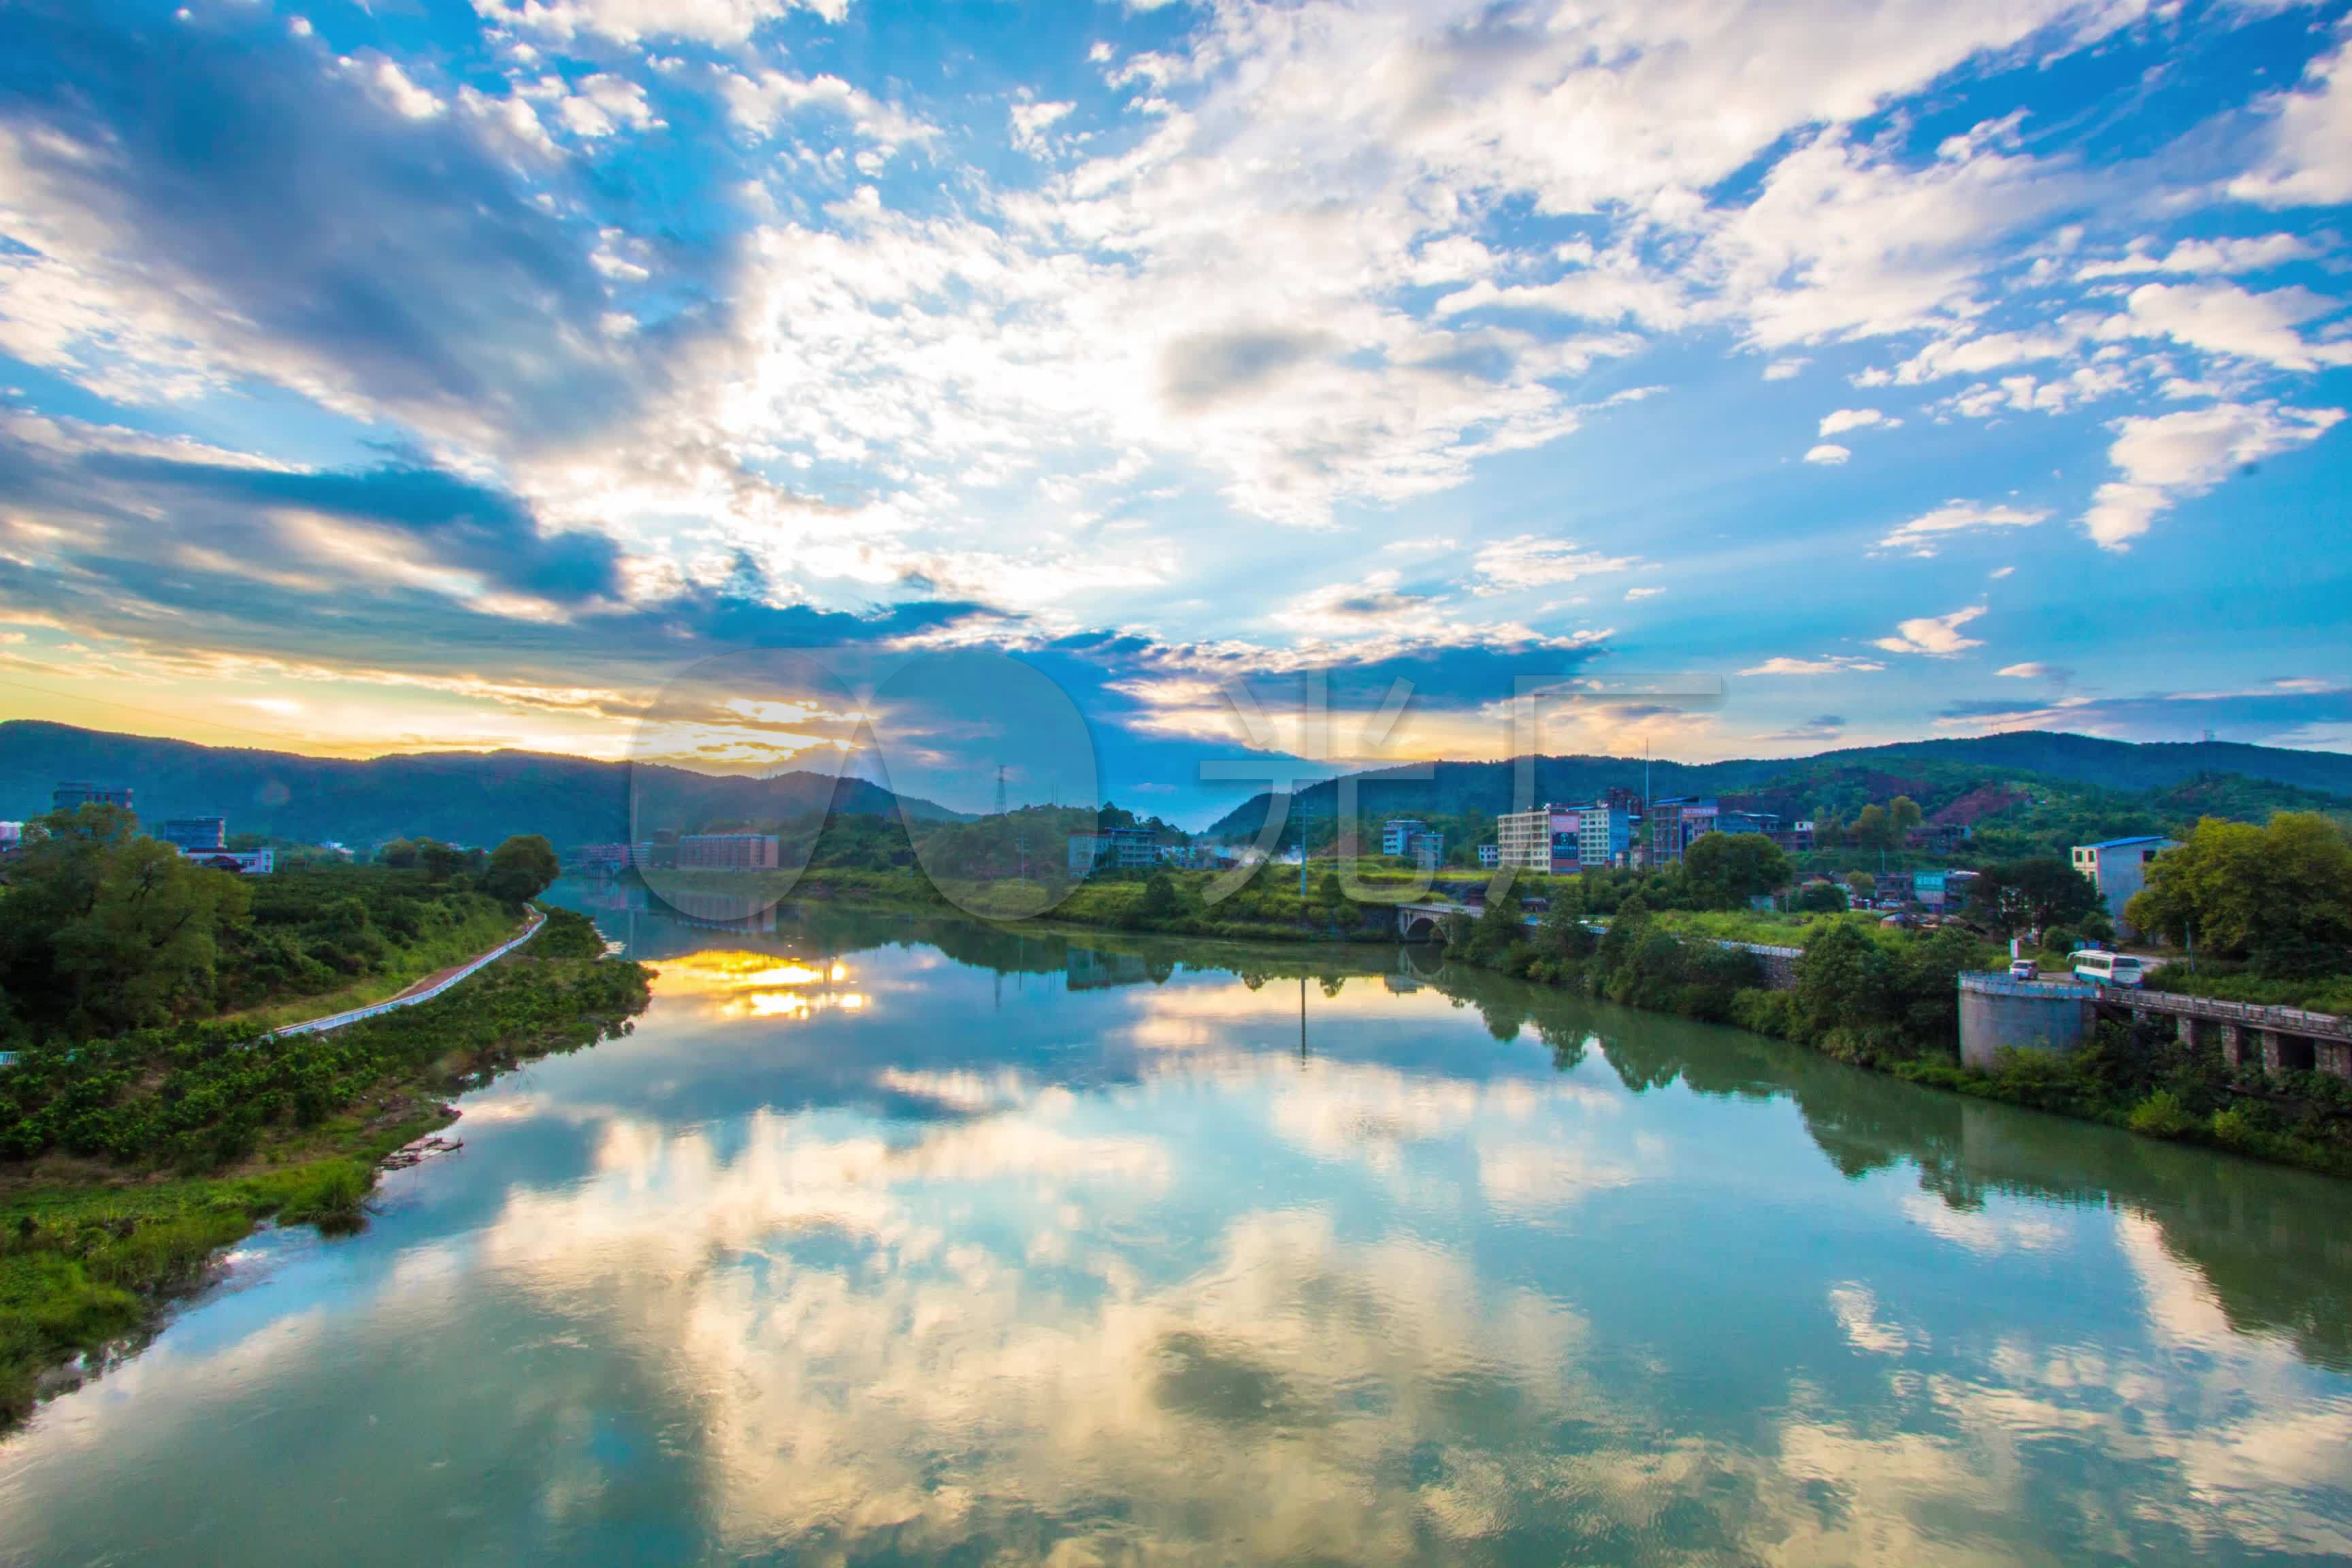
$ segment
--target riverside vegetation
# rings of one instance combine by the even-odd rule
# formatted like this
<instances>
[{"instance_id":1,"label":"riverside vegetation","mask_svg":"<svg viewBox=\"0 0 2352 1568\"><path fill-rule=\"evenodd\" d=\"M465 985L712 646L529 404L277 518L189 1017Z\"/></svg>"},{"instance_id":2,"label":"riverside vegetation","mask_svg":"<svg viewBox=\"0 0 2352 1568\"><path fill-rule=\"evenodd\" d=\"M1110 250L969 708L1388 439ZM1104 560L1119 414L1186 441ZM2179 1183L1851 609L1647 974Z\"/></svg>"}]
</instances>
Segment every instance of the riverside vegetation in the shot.
<instances>
[{"instance_id":1,"label":"riverside vegetation","mask_svg":"<svg viewBox=\"0 0 2352 1568\"><path fill-rule=\"evenodd\" d=\"M647 972L604 957L602 939L584 917L552 909L534 941L443 996L326 1034L262 1035L256 1010L346 993L353 977L386 982L471 956L509 936L555 869L545 842L512 841L489 856L437 866L330 868L256 886L188 863L139 834L129 814L89 807L41 821L37 840L11 867L0 903L15 1066L0 1071L0 1422L22 1416L54 1367L147 1331L163 1303L204 1281L215 1254L266 1221L352 1229L383 1158L455 1117L444 1098L533 1057L579 1048L624 1030L647 1000Z\"/></svg>"},{"instance_id":2,"label":"riverside vegetation","mask_svg":"<svg viewBox=\"0 0 2352 1568\"><path fill-rule=\"evenodd\" d=\"M2331 1075L2229 1066L2213 1043L2184 1050L2170 1025L2103 1021L2085 1048L2068 1056L2013 1052L1992 1073L1966 1068L1958 1058L1957 974L1998 967L2006 952L1959 924L1923 932L1885 926L1874 915L1708 916L1727 893L1702 875L1664 873L1634 879L1600 872L1555 888L1548 910L1531 929L1515 888L1449 931L1448 957L1641 1007L1730 1024L1812 1047L1839 1059L1965 1093L2344 1175L2352 1175L2352 1086ZM2191 831L2182 860L2170 871L2160 858L2149 893L2129 911L2158 930L2194 921L2213 946L2199 976L2166 964L2150 983L2187 990L2269 989L2310 1002L2344 995L2352 935L2352 842L2326 816L2283 813L2265 827L2209 821ZM2059 862L2053 873L2021 863L1983 879L1967 912L1987 932L2039 932L2050 943L2053 924L2089 884ZM1792 988L1768 989L1756 956L1717 944L1725 939L1801 946ZM1587 921L1605 912L1607 929L1595 934ZM1683 908L1654 909L1654 896ZM2217 963L2226 973L2200 984Z\"/></svg>"}]
</instances>

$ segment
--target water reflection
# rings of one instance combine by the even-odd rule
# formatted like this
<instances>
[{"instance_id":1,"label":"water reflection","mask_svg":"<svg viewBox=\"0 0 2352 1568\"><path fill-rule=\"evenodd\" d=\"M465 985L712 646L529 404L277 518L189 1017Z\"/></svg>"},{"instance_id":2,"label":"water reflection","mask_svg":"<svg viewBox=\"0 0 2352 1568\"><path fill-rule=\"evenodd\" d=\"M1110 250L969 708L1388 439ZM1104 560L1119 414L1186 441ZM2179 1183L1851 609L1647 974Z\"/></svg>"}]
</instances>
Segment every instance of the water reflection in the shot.
<instances>
[{"instance_id":1,"label":"water reflection","mask_svg":"<svg viewBox=\"0 0 2352 1568\"><path fill-rule=\"evenodd\" d=\"M139 1362L49 1409L0 1456L0 1562L194 1555L245 1562L383 1558L403 1518L450 1518L448 1560L1701 1563L2179 1562L2352 1552L2352 1398L2338 1184L1918 1090L1753 1037L1608 1008L1409 955L1283 954L861 917L819 908L725 931L613 910L614 931L659 969L656 1005L630 1040L548 1063L470 1101L463 1159L397 1177L389 1212L352 1242L296 1245L248 1289L205 1301Z\"/></svg>"}]
</instances>

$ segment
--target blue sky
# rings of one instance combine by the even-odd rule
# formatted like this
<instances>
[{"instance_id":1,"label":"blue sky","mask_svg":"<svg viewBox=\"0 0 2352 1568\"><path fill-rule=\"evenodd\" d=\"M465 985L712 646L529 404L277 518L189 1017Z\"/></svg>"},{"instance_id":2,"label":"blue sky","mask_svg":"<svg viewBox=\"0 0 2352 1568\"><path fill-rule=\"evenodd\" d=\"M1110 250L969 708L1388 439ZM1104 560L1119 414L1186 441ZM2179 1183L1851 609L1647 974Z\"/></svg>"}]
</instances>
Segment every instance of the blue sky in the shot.
<instances>
[{"instance_id":1,"label":"blue sky","mask_svg":"<svg viewBox=\"0 0 2352 1568\"><path fill-rule=\"evenodd\" d=\"M1314 749L1362 759L1613 749L1702 759L2021 727L2339 748L2352 742L2345 513L2352 400L2352 29L2343 5L2083 4L876 6L860 0L196 0L184 7L126 3L0 8L0 711L221 742L344 752L449 746L817 756L869 718L910 761L988 708L990 683L900 679L927 698L888 712L888 672L940 649L1001 649L1053 676L1093 730L1108 793L1198 816L1200 759ZM658 695L709 658L773 645L841 648L838 699L677 714ZM1299 728L1318 675L1339 713L1328 749ZM1534 689L1540 730L1510 727L1513 692Z\"/></svg>"}]
</instances>

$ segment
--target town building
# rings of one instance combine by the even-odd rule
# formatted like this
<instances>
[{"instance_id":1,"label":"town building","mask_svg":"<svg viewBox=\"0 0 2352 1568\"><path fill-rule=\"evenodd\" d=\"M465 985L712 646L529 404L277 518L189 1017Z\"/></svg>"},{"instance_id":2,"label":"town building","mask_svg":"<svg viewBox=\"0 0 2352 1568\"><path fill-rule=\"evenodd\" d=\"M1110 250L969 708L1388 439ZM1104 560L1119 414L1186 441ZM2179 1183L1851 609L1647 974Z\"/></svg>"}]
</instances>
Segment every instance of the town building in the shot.
<instances>
[{"instance_id":1,"label":"town building","mask_svg":"<svg viewBox=\"0 0 2352 1568\"><path fill-rule=\"evenodd\" d=\"M1631 864L1637 814L1627 805L1616 799L1612 790L1611 799L1578 809L1578 858L1580 868L1622 867Z\"/></svg>"},{"instance_id":2,"label":"town building","mask_svg":"<svg viewBox=\"0 0 2352 1568\"><path fill-rule=\"evenodd\" d=\"M0 822L0 851L14 849L21 847L23 840L23 823L19 821Z\"/></svg>"},{"instance_id":3,"label":"town building","mask_svg":"<svg viewBox=\"0 0 2352 1568\"><path fill-rule=\"evenodd\" d=\"M1382 855L1409 859L1424 868L1434 868L1444 860L1444 836L1414 817L1387 820L1382 830Z\"/></svg>"},{"instance_id":4,"label":"town building","mask_svg":"<svg viewBox=\"0 0 2352 1568\"><path fill-rule=\"evenodd\" d=\"M1651 802L1646 816L1647 862L1651 867L1666 867L1680 863L1692 839L1715 829L1719 804L1712 798L1666 797Z\"/></svg>"},{"instance_id":5,"label":"town building","mask_svg":"<svg viewBox=\"0 0 2352 1568\"><path fill-rule=\"evenodd\" d=\"M274 873L274 851L265 848L252 851L232 851L222 849L183 851L194 863L211 868L241 875L269 875Z\"/></svg>"},{"instance_id":6,"label":"town building","mask_svg":"<svg viewBox=\"0 0 2352 1568\"><path fill-rule=\"evenodd\" d=\"M1810 853L1816 847L1816 827L1813 819L1800 819L1784 826L1771 830L1767 834L1772 842L1785 853Z\"/></svg>"},{"instance_id":7,"label":"town building","mask_svg":"<svg viewBox=\"0 0 2352 1568\"><path fill-rule=\"evenodd\" d=\"M55 785L52 795L52 810L70 813L84 805L110 805L131 811L133 792L131 786L102 785L85 781L61 781Z\"/></svg>"},{"instance_id":8,"label":"town building","mask_svg":"<svg viewBox=\"0 0 2352 1568\"><path fill-rule=\"evenodd\" d=\"M1150 829L1125 827L1106 829L1091 834L1073 834L1068 839L1068 869L1073 876L1084 877L1101 869L1150 869L1160 862L1156 837Z\"/></svg>"},{"instance_id":9,"label":"town building","mask_svg":"<svg viewBox=\"0 0 2352 1568\"><path fill-rule=\"evenodd\" d=\"M597 874L614 875L629 867L634 859L633 846L626 843L597 843L582 846L578 853L579 861L587 869Z\"/></svg>"},{"instance_id":10,"label":"town building","mask_svg":"<svg viewBox=\"0 0 2352 1568\"><path fill-rule=\"evenodd\" d=\"M1527 812L1498 816L1496 866L1550 873L1571 873L1580 868L1580 837L1583 808L1547 805Z\"/></svg>"},{"instance_id":11,"label":"town building","mask_svg":"<svg viewBox=\"0 0 2352 1568\"><path fill-rule=\"evenodd\" d=\"M157 837L185 853L226 848L226 819L220 816L166 819L162 825Z\"/></svg>"},{"instance_id":12,"label":"town building","mask_svg":"<svg viewBox=\"0 0 2352 1568\"><path fill-rule=\"evenodd\" d=\"M2162 852L2180 847L2178 842L2159 836L2137 836L2073 847L2070 858L2076 869L2093 882L2119 933L2128 936L2136 934L2123 917L2129 899L2145 886L2147 867Z\"/></svg>"},{"instance_id":13,"label":"town building","mask_svg":"<svg viewBox=\"0 0 2352 1568\"><path fill-rule=\"evenodd\" d=\"M1500 865L1500 845L1494 843L1483 843L1476 847L1479 866L1483 868L1493 869Z\"/></svg>"},{"instance_id":14,"label":"town building","mask_svg":"<svg viewBox=\"0 0 2352 1568\"><path fill-rule=\"evenodd\" d=\"M679 870L696 869L741 871L773 870L780 867L779 841L776 836L751 833L681 835L676 847L676 865Z\"/></svg>"}]
</instances>

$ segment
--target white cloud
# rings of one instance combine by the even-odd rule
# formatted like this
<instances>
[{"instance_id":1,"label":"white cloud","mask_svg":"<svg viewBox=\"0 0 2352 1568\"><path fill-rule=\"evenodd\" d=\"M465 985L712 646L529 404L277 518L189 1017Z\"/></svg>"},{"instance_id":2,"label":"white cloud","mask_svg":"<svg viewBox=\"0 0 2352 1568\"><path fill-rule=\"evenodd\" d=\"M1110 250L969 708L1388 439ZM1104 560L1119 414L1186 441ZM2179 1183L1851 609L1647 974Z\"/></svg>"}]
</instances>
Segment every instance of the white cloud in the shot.
<instances>
[{"instance_id":1,"label":"white cloud","mask_svg":"<svg viewBox=\"0 0 2352 1568\"><path fill-rule=\"evenodd\" d=\"M2040 523L2051 514L2045 510L2028 510L2000 504L1989 505L1956 500L1899 525L1878 542L1882 548L1907 550L1919 556L1932 556L1944 535L1985 529L2026 527Z\"/></svg>"},{"instance_id":2,"label":"white cloud","mask_svg":"<svg viewBox=\"0 0 2352 1568\"><path fill-rule=\"evenodd\" d=\"M908 143L928 142L938 135L937 128L879 100L832 74L806 79L772 68L748 73L720 72L716 84L731 120L741 130L762 137L773 133L787 117L814 110L845 121L857 137L887 151Z\"/></svg>"},{"instance_id":3,"label":"white cloud","mask_svg":"<svg viewBox=\"0 0 2352 1568\"><path fill-rule=\"evenodd\" d=\"M427 119L438 116L446 110L446 105L431 92L416 84L397 63L388 58L376 58L366 74L374 89L394 110L409 119Z\"/></svg>"},{"instance_id":4,"label":"white cloud","mask_svg":"<svg viewBox=\"0 0 2352 1568\"><path fill-rule=\"evenodd\" d=\"M1944 338L1927 344L1894 371L1893 381L1906 385L1954 375L1978 374L2011 364L2061 357L2073 352L2093 324L2087 316L2079 321L2049 328Z\"/></svg>"},{"instance_id":5,"label":"white cloud","mask_svg":"<svg viewBox=\"0 0 2352 1568\"><path fill-rule=\"evenodd\" d=\"M1874 672L1885 668L1884 663L1855 656L1825 655L1816 658L1809 659L1787 656L1777 656L1738 672L1743 676L1810 676L1853 672Z\"/></svg>"},{"instance_id":6,"label":"white cloud","mask_svg":"<svg viewBox=\"0 0 2352 1568\"><path fill-rule=\"evenodd\" d=\"M1818 434L1825 437L1853 429L1880 426L1893 427L1900 425L1901 420L1891 418L1876 408L1842 409L1823 416L1819 423Z\"/></svg>"},{"instance_id":7,"label":"white cloud","mask_svg":"<svg viewBox=\"0 0 2352 1568\"><path fill-rule=\"evenodd\" d=\"M1472 591L1483 596L1577 581L1587 576L1623 572L1642 563L1638 556L1610 556L1580 548L1574 542L1522 535L1482 546L1473 558L1473 568L1478 579Z\"/></svg>"},{"instance_id":8,"label":"white cloud","mask_svg":"<svg viewBox=\"0 0 2352 1568\"><path fill-rule=\"evenodd\" d=\"M1661 587L1631 587L1625 592L1624 598L1629 603L1663 595L1666 590Z\"/></svg>"},{"instance_id":9,"label":"white cloud","mask_svg":"<svg viewBox=\"0 0 2352 1568\"><path fill-rule=\"evenodd\" d=\"M2108 457L2121 477L2100 487L2084 521L2087 533L2102 549L2123 550L2149 528L2153 519L2181 499L2202 493L2220 482L2233 468L2316 439L2344 417L2344 411L2227 403L2157 416L2129 416L2113 423L2117 433Z\"/></svg>"},{"instance_id":10,"label":"white cloud","mask_svg":"<svg viewBox=\"0 0 2352 1568\"><path fill-rule=\"evenodd\" d=\"M1024 100L1010 105L1009 115L1013 141L1016 146L1034 153L1042 153L1046 147L1045 132L1071 113L1076 106L1072 101L1042 101Z\"/></svg>"},{"instance_id":11,"label":"white cloud","mask_svg":"<svg viewBox=\"0 0 2352 1568\"><path fill-rule=\"evenodd\" d=\"M1761 376L1767 383L1796 378L1811 362L1809 358L1798 356L1775 360L1768 363Z\"/></svg>"},{"instance_id":12,"label":"white cloud","mask_svg":"<svg viewBox=\"0 0 2352 1568\"><path fill-rule=\"evenodd\" d=\"M2026 679L2062 679L2065 672L2041 662L2028 661L2003 667L1995 672L1998 677Z\"/></svg>"},{"instance_id":13,"label":"white cloud","mask_svg":"<svg viewBox=\"0 0 2352 1568\"><path fill-rule=\"evenodd\" d=\"M1809 463L1825 465L1838 465L1846 462L1852 455L1848 447L1832 443L1821 443L1808 449L1804 455L1803 460Z\"/></svg>"},{"instance_id":14,"label":"white cloud","mask_svg":"<svg viewBox=\"0 0 2352 1568\"><path fill-rule=\"evenodd\" d=\"M1910 618L1898 624L1897 636L1875 640L1874 646L1891 653L1948 657L1982 645L1980 640L1963 637L1958 628L1986 614L1988 606L1981 604L1954 611L1943 616Z\"/></svg>"},{"instance_id":15,"label":"white cloud","mask_svg":"<svg viewBox=\"0 0 2352 1568\"><path fill-rule=\"evenodd\" d=\"M2273 116L2265 139L2263 154L2254 167L2228 184L2229 195L2268 206L2326 205L2352 201L2352 68L2347 65L2352 44L2344 44L2329 54L2311 61L2299 89L2273 96L2264 106Z\"/></svg>"},{"instance_id":16,"label":"white cloud","mask_svg":"<svg viewBox=\"0 0 2352 1568\"><path fill-rule=\"evenodd\" d=\"M520 89L523 95L551 106L557 121L572 133L588 141L608 137L624 127L638 132L657 127L662 123L654 113L643 87L631 79L607 73L597 73L584 78L574 87L551 75Z\"/></svg>"},{"instance_id":17,"label":"white cloud","mask_svg":"<svg viewBox=\"0 0 2352 1568\"><path fill-rule=\"evenodd\" d=\"M2340 303L2297 287L2256 293L2227 282L2169 284L2151 282L2134 289L2127 300L2127 313L2103 325L2100 335L2106 338L2162 336L2210 353L2269 363L2282 369L2309 371L2325 364L2352 363L2352 342L2311 343L2294 329L2303 322L2340 309Z\"/></svg>"},{"instance_id":18,"label":"white cloud","mask_svg":"<svg viewBox=\"0 0 2352 1568\"><path fill-rule=\"evenodd\" d=\"M2191 274L2251 272L2320 256L2321 247L2304 237L2283 232L2259 237L2179 240L2161 256L2155 255L2151 242L2141 241L2121 258L2083 265L2074 275L2083 281L2149 273Z\"/></svg>"},{"instance_id":19,"label":"white cloud","mask_svg":"<svg viewBox=\"0 0 2352 1568\"><path fill-rule=\"evenodd\" d=\"M654 36L718 45L741 44L758 26L798 6L836 22L847 15L847 0L473 0L474 9L488 21L565 41L590 33L628 44Z\"/></svg>"}]
</instances>

